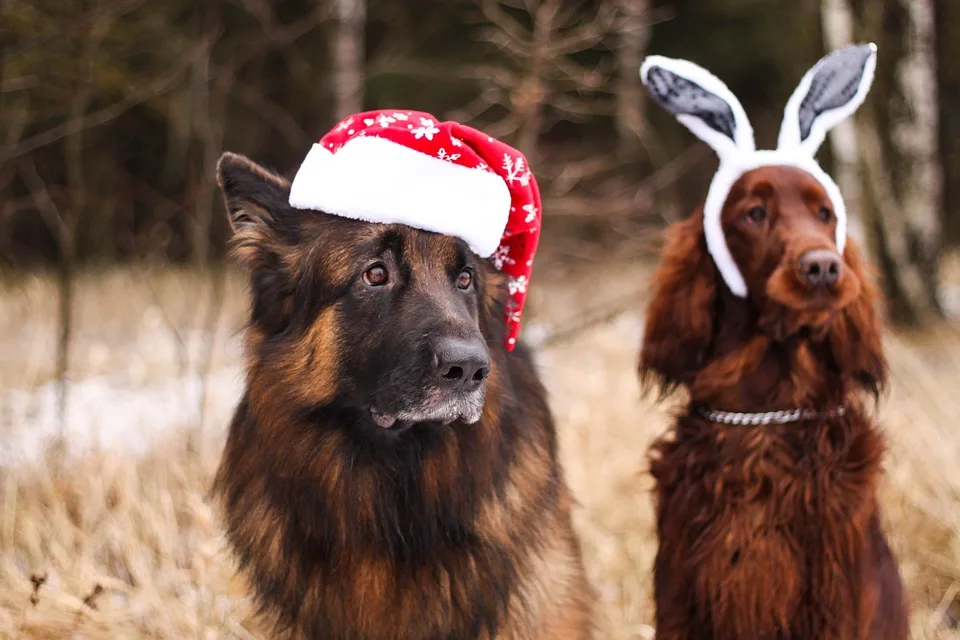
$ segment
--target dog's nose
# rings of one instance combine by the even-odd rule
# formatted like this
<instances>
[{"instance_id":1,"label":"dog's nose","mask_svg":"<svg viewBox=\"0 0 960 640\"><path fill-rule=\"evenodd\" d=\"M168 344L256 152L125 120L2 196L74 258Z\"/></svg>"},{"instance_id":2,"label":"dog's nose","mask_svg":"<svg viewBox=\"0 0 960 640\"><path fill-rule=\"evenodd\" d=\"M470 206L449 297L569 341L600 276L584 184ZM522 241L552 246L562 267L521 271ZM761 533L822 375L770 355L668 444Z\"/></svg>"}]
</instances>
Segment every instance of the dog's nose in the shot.
<instances>
[{"instance_id":1,"label":"dog's nose","mask_svg":"<svg viewBox=\"0 0 960 640\"><path fill-rule=\"evenodd\" d=\"M489 374L490 368L489 356L485 345L478 340L466 340L455 338L442 338L435 343L434 353L437 369L441 383L448 388L465 391L471 391L480 386Z\"/></svg>"},{"instance_id":2,"label":"dog's nose","mask_svg":"<svg viewBox=\"0 0 960 640\"><path fill-rule=\"evenodd\" d=\"M798 268L801 276L805 282L811 286L817 286L824 285L831 286L835 284L841 275L842 263L839 255L830 249L815 249L800 256Z\"/></svg>"}]
</instances>

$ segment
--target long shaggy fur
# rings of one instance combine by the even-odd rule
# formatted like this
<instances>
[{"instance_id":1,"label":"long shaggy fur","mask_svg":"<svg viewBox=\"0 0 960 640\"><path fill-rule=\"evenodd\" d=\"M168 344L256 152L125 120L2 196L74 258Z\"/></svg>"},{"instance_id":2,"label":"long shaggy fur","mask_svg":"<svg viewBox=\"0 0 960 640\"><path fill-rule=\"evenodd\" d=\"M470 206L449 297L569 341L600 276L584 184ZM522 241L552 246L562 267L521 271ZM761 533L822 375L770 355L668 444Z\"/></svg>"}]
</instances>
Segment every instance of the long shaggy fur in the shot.
<instances>
[{"instance_id":1,"label":"long shaggy fur","mask_svg":"<svg viewBox=\"0 0 960 640\"><path fill-rule=\"evenodd\" d=\"M646 387L657 386L664 395L682 386L691 398L669 431L651 450L651 472L655 479L659 547L654 569L657 640L812 639L835 640L907 638L907 610L898 569L883 533L876 494L886 442L861 400L862 391L877 396L886 378L874 287L854 243L849 243L843 255L843 275L830 302L812 306L792 274L797 255L810 248L830 245L831 225L814 222L821 191L794 169L764 168L745 175L730 194L723 216L728 241L751 289L747 301L735 297L722 284L706 249L701 213L672 228L654 284L640 360L640 375ZM776 426L729 426L706 421L696 413L695 406L747 412L800 408L847 407L845 416ZM744 215L760 203L769 214L763 225L751 225Z\"/></svg>"},{"instance_id":2,"label":"long shaggy fur","mask_svg":"<svg viewBox=\"0 0 960 640\"><path fill-rule=\"evenodd\" d=\"M476 424L415 424L398 433L376 427L361 401L373 393L412 394L408 357L396 355L431 331L416 323L455 312L440 280L422 285L430 272L444 279L461 246L453 239L405 228L375 225L293 210L285 203L289 185L235 155L221 161L221 181L235 225L234 250L251 273L252 311L247 337L247 387L234 417L214 487L223 507L228 537L265 617L278 637L320 639L591 638L591 597L570 519L571 498L558 464L556 436L544 391L525 348L506 353L502 328L504 284L485 262L477 262L477 303L471 310L489 350L491 365L482 417ZM403 249L410 286L395 298L391 313L380 314L384 301L350 294L359 248L385 239Z\"/></svg>"}]
</instances>

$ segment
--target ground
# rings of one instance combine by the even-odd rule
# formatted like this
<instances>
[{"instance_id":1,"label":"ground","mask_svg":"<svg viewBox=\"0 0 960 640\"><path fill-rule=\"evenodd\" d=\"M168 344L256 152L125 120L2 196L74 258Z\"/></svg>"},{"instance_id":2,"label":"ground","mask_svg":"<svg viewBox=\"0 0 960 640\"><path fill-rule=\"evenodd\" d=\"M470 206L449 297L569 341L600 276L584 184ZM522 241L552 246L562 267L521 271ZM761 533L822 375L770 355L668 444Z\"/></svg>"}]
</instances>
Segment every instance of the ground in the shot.
<instances>
[{"instance_id":1,"label":"ground","mask_svg":"<svg viewBox=\"0 0 960 640\"><path fill-rule=\"evenodd\" d=\"M54 284L42 275L3 283L0 312L0 638L260 638L245 591L224 544L208 491L241 376L239 340L245 303L242 279L229 272L221 314L210 314L208 276L181 271L140 269L84 275L78 283L66 423L60 426L54 364L56 341ZM650 569L656 546L646 455L648 444L665 428L671 407L642 397L634 374L649 266L637 263L583 265L575 269L555 266L535 272L526 334L539 348L538 360L557 417L565 472L579 503L574 515L591 580L600 594L598 617L603 639L651 638ZM917 336L888 332L885 343L894 374L890 391L877 410L891 441L881 499L891 540L899 558L914 610L913 629L915 638L960 638L960 463L960 330L954 325ZM61 427L66 435L66 451L49 450ZM592 315L610 321L581 327Z\"/></svg>"}]
</instances>

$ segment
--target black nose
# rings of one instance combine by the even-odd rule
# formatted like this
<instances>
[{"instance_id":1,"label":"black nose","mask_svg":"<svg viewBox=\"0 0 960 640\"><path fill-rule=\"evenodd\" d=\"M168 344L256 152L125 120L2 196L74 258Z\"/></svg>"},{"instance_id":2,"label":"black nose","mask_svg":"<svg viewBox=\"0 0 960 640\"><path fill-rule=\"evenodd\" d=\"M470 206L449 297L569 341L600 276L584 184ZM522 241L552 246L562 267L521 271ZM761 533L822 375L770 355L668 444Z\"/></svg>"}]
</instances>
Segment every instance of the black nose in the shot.
<instances>
[{"instance_id":1,"label":"black nose","mask_svg":"<svg viewBox=\"0 0 960 640\"><path fill-rule=\"evenodd\" d=\"M817 286L824 285L831 286L835 284L839 278L842 270L842 265L840 257L837 253L828 249L818 249L807 252L800 257L798 266L800 274L804 281L811 286Z\"/></svg>"},{"instance_id":2,"label":"black nose","mask_svg":"<svg viewBox=\"0 0 960 640\"><path fill-rule=\"evenodd\" d=\"M490 370L490 364L487 350L483 342L466 340L455 338L441 338L436 342L434 350L435 360L439 377L441 384L449 388L465 391L470 391L479 387L488 375Z\"/></svg>"}]
</instances>

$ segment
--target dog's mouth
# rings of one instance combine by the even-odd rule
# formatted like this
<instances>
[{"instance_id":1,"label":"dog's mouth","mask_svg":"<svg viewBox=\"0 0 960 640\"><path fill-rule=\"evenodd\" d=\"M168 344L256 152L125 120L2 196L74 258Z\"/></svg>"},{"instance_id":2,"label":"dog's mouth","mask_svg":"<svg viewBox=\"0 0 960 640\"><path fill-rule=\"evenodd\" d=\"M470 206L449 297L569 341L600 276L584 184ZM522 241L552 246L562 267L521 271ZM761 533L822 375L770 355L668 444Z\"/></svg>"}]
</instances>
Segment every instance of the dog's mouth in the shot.
<instances>
[{"instance_id":1,"label":"dog's mouth","mask_svg":"<svg viewBox=\"0 0 960 640\"><path fill-rule=\"evenodd\" d=\"M835 283L830 285L812 286L799 280L793 270L786 265L782 265L776 269L767 282L765 292L768 297L791 312L817 317L830 316L840 311L855 300L860 290L859 280L846 269Z\"/></svg>"},{"instance_id":2,"label":"dog's mouth","mask_svg":"<svg viewBox=\"0 0 960 640\"><path fill-rule=\"evenodd\" d=\"M828 333L837 314L829 308L817 311L798 311L779 305L775 305L760 316L759 323L760 328L776 341L781 342L793 337L822 341Z\"/></svg>"},{"instance_id":3,"label":"dog's mouth","mask_svg":"<svg viewBox=\"0 0 960 640\"><path fill-rule=\"evenodd\" d=\"M370 413L375 424L380 428L386 430L401 430L418 423L433 422L446 426L458 421L467 424L473 424L479 421L483 410L485 393L483 387L471 392L450 397L435 390L428 393L424 400L411 406L394 410L387 410L381 407L371 406Z\"/></svg>"},{"instance_id":4,"label":"dog's mouth","mask_svg":"<svg viewBox=\"0 0 960 640\"><path fill-rule=\"evenodd\" d=\"M836 282L829 286L811 286L800 281L789 265L780 265L767 281L765 292L767 300L761 311L760 325L774 340L781 341L797 336L818 341L823 339L842 310L855 301L861 286L858 278L846 269Z\"/></svg>"}]
</instances>

